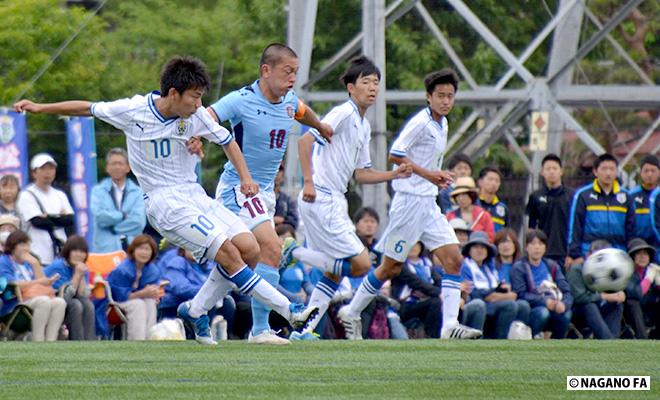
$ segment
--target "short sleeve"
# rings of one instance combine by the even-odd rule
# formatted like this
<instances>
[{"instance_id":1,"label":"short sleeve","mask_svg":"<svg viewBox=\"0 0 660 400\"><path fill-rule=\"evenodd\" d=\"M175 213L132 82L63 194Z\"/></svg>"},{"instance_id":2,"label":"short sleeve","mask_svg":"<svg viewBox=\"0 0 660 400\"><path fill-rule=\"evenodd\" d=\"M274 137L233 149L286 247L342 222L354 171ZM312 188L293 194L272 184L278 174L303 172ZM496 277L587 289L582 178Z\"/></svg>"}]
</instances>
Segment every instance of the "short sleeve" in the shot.
<instances>
[{"instance_id":1,"label":"short sleeve","mask_svg":"<svg viewBox=\"0 0 660 400\"><path fill-rule=\"evenodd\" d=\"M369 133L365 135L366 138L362 147L359 154L358 161L356 167L359 169L371 168L372 164L370 156L370 129Z\"/></svg>"},{"instance_id":2,"label":"short sleeve","mask_svg":"<svg viewBox=\"0 0 660 400\"><path fill-rule=\"evenodd\" d=\"M241 100L244 96L238 91L233 91L220 99L210 106L216 114L219 121L233 121L241 118L241 109L240 105L242 101Z\"/></svg>"},{"instance_id":3,"label":"short sleeve","mask_svg":"<svg viewBox=\"0 0 660 400\"><path fill-rule=\"evenodd\" d=\"M391 154L398 157L406 157L408 151L415 143L420 137L423 130L418 124L408 123L404 127L397 138L393 143L391 148L390 153Z\"/></svg>"},{"instance_id":4,"label":"short sleeve","mask_svg":"<svg viewBox=\"0 0 660 400\"><path fill-rule=\"evenodd\" d=\"M335 107L326 115L322 118L322 122L329 124L332 128L334 137L341 134L343 130L339 127L344 123L348 123L350 114L343 112L343 107ZM327 140L319 133L317 129L313 128L308 130L319 144L323 145L327 144Z\"/></svg>"},{"instance_id":5,"label":"short sleeve","mask_svg":"<svg viewBox=\"0 0 660 400\"><path fill-rule=\"evenodd\" d=\"M199 107L193 117L195 119L193 136L199 136L219 145L225 145L231 142L233 138L232 134L225 128L220 125L211 115L208 110L202 107Z\"/></svg>"},{"instance_id":6,"label":"short sleeve","mask_svg":"<svg viewBox=\"0 0 660 400\"><path fill-rule=\"evenodd\" d=\"M126 98L110 102L100 102L92 103L90 110L91 114L95 117L114 126L114 127L123 131L126 131L132 119L132 115L137 106L136 101L137 96L131 99Z\"/></svg>"},{"instance_id":7,"label":"short sleeve","mask_svg":"<svg viewBox=\"0 0 660 400\"><path fill-rule=\"evenodd\" d=\"M64 211L64 214L74 214L74 211L70 202L67 196L64 192L58 191L58 195L62 204L62 207Z\"/></svg>"},{"instance_id":8,"label":"short sleeve","mask_svg":"<svg viewBox=\"0 0 660 400\"><path fill-rule=\"evenodd\" d=\"M26 190L21 191L18 199L17 206L25 223L35 217L43 214L43 212L32 194L28 193L26 188Z\"/></svg>"}]
</instances>

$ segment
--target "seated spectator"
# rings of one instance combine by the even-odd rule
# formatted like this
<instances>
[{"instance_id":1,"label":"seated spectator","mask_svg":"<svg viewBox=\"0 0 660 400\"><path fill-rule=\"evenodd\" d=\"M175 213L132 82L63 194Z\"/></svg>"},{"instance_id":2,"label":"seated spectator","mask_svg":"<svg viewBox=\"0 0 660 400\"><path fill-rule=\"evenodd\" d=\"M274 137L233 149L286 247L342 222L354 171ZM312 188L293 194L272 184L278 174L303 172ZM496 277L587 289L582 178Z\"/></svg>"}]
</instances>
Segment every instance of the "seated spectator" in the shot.
<instances>
[{"instance_id":1,"label":"seated spectator","mask_svg":"<svg viewBox=\"0 0 660 400\"><path fill-rule=\"evenodd\" d=\"M161 274L159 269L153 262L157 254L157 247L155 242L150 236L142 234L137 236L129 246L127 253L128 258L118 265L109 275L107 279L110 285L113 298L126 315L127 321L127 340L146 340L149 329L156 324L157 316L157 304L161 296L160 281Z\"/></svg>"},{"instance_id":2,"label":"seated spectator","mask_svg":"<svg viewBox=\"0 0 660 400\"><path fill-rule=\"evenodd\" d=\"M91 192L90 209L94 224L92 250L98 253L105 253L126 249L133 239L145 229L146 219L143 193L136 183L127 177L130 170L127 152L121 148L113 148L106 154L106 172L109 176L93 187Z\"/></svg>"},{"instance_id":3,"label":"seated spectator","mask_svg":"<svg viewBox=\"0 0 660 400\"><path fill-rule=\"evenodd\" d=\"M547 236L541 230L530 230L526 237L526 257L514 263L510 273L512 290L516 293L519 299L527 301L531 307L530 324L534 338L547 329L551 331L551 337L555 339L565 339L572 314L571 309L573 299L570 291L570 287L557 263L544 257L547 246Z\"/></svg>"},{"instance_id":4,"label":"seated spectator","mask_svg":"<svg viewBox=\"0 0 660 400\"><path fill-rule=\"evenodd\" d=\"M0 252L2 252L4 248L4 244L9 235L14 232L20 229L20 222L19 218L11 214L0 214Z\"/></svg>"},{"instance_id":5,"label":"seated spectator","mask_svg":"<svg viewBox=\"0 0 660 400\"><path fill-rule=\"evenodd\" d=\"M477 185L479 188L479 204L489 213L493 221L495 233L505 227L509 226L509 213L508 208L505 203L500 200L497 195L501 185L502 175L498 168L492 166L488 166L481 169L478 176Z\"/></svg>"},{"instance_id":6,"label":"seated spectator","mask_svg":"<svg viewBox=\"0 0 660 400\"><path fill-rule=\"evenodd\" d=\"M299 219L296 200L281 190L282 186L285 183L284 170L283 164L279 169L274 182L274 191L276 198L276 202L273 220L276 226L283 224L289 225L295 229L298 228Z\"/></svg>"},{"instance_id":7,"label":"seated spectator","mask_svg":"<svg viewBox=\"0 0 660 400\"><path fill-rule=\"evenodd\" d=\"M32 250L39 259L42 265L47 265L51 263L56 255L60 253L61 247L66 240L68 231L73 229L74 225L73 209L65 193L51 186L56 176L57 164L50 154L40 153L32 158L30 165L31 173L34 181L19 193L18 208L24 220L21 225L25 226L32 242Z\"/></svg>"},{"instance_id":8,"label":"seated spectator","mask_svg":"<svg viewBox=\"0 0 660 400\"><path fill-rule=\"evenodd\" d=\"M495 234L494 244L498 253L495 258L495 265L498 275L499 280L510 285L510 271L514 262L520 258L520 246L516 232L510 228L503 228Z\"/></svg>"},{"instance_id":9,"label":"seated spectator","mask_svg":"<svg viewBox=\"0 0 660 400\"><path fill-rule=\"evenodd\" d=\"M469 236L471 232L470 227L462 218L455 218L449 221L450 224L454 230L458 240L459 240L459 247L461 248L468 242Z\"/></svg>"},{"instance_id":10,"label":"seated spectator","mask_svg":"<svg viewBox=\"0 0 660 400\"><path fill-rule=\"evenodd\" d=\"M447 214L447 219L450 221L456 218L461 218L468 224L470 231L474 232L479 231L486 232L491 243L493 241L495 231L491 215L483 208L475 204L477 201L477 190L474 181L471 177L465 177L456 179L454 190L451 193L452 200L458 205L457 209L452 211Z\"/></svg>"},{"instance_id":11,"label":"seated spectator","mask_svg":"<svg viewBox=\"0 0 660 400\"><path fill-rule=\"evenodd\" d=\"M647 244L643 239L635 238L628 243L628 253L633 258L635 269L629 285L626 291L626 302L624 306L624 315L627 322L632 324L637 338L644 338L648 336L653 339L660 339L660 266L651 262L656 253L657 249ZM650 335L647 335L647 330L650 330Z\"/></svg>"},{"instance_id":12,"label":"seated spectator","mask_svg":"<svg viewBox=\"0 0 660 400\"><path fill-rule=\"evenodd\" d=\"M24 232L19 230L9 235L5 244L4 254L0 259L0 277L4 277L7 281L16 284L21 291L23 302L33 310L32 317L32 341L56 341L65 316L66 303L64 299L55 296L55 292L51 285L60 278L57 274L50 278L44 276L42 267L36 257L31 254L30 243L30 237ZM4 316L10 313L18 302L14 300L6 302L0 312L0 316Z\"/></svg>"},{"instance_id":13,"label":"seated spectator","mask_svg":"<svg viewBox=\"0 0 660 400\"><path fill-rule=\"evenodd\" d=\"M461 152L451 157L448 163L448 169L455 174L454 180L463 177L470 177L472 174L472 165L469 157ZM445 188L440 189L437 200L438 204L445 215L456 208L456 205L451 200L451 192L455 189L453 184Z\"/></svg>"},{"instance_id":14,"label":"seated spectator","mask_svg":"<svg viewBox=\"0 0 660 400\"><path fill-rule=\"evenodd\" d=\"M422 255L424 248L422 242L417 242L410 250L406 262L402 267L401 274L392 280L392 297L398 300L401 304L399 312L401 322L409 327L412 320L422 321L426 338L440 338L440 333L442 305L440 297L440 287L434 285L431 270L431 261L426 257Z\"/></svg>"},{"instance_id":15,"label":"seated spectator","mask_svg":"<svg viewBox=\"0 0 660 400\"><path fill-rule=\"evenodd\" d=\"M95 311L94 306L89 298L90 292L87 282L89 282L88 269L86 263L88 256L88 244L84 238L74 234L67 240L62 249L61 258L56 259L52 264L44 268L44 274L49 277L60 276L54 283L53 288L59 291L61 296L67 302L65 317L65 323L69 331L69 340L96 340L95 321Z\"/></svg>"},{"instance_id":16,"label":"seated spectator","mask_svg":"<svg viewBox=\"0 0 660 400\"><path fill-rule=\"evenodd\" d=\"M20 188L20 184L18 178L12 174L8 174L0 177L0 214L10 214L20 218L20 216L17 205Z\"/></svg>"},{"instance_id":17,"label":"seated spectator","mask_svg":"<svg viewBox=\"0 0 660 400\"><path fill-rule=\"evenodd\" d=\"M578 264L571 267L568 271L566 277L571 289L574 300L573 308L574 314L573 320L576 326L586 338L592 331L596 339L616 339L620 335L623 310L623 303L626 297L623 291L612 293L599 293L591 290L586 286L582 276L583 264ZM601 249L612 247L608 242L601 240L596 240L591 243L590 250L587 256Z\"/></svg>"},{"instance_id":18,"label":"seated spectator","mask_svg":"<svg viewBox=\"0 0 660 400\"><path fill-rule=\"evenodd\" d=\"M518 312L518 306L516 302L516 295L507 283L500 283L497 273L493 265L493 260L496 254L495 247L490 244L484 232L474 232L461 252L465 256L461 269L461 275L463 280L471 282L473 288L470 295L472 299L478 299L486 302L486 326L491 329L486 329L486 337L501 339L506 339L512 322L516 319ZM523 323L528 323L529 307L525 303L521 303L521 316L517 319L523 319Z\"/></svg>"}]
</instances>

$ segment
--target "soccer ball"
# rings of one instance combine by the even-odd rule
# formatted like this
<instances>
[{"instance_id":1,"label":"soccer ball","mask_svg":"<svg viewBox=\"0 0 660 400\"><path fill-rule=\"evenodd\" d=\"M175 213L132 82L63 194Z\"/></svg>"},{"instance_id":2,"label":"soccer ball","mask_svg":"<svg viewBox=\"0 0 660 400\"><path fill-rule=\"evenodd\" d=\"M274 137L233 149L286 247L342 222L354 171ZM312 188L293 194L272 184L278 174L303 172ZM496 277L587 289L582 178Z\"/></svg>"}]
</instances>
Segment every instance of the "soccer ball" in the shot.
<instances>
[{"instance_id":1,"label":"soccer ball","mask_svg":"<svg viewBox=\"0 0 660 400\"><path fill-rule=\"evenodd\" d=\"M186 340L185 331L183 323L180 319L166 319L150 328L149 335L149 340L168 341L179 341Z\"/></svg>"},{"instance_id":2,"label":"soccer ball","mask_svg":"<svg viewBox=\"0 0 660 400\"><path fill-rule=\"evenodd\" d=\"M634 263L627 253L622 250L613 248L606 248L598 251L590 255L584 264L582 272L583 278L587 287L594 291L601 292L616 292L625 289L632 275L634 268Z\"/></svg>"}]
</instances>

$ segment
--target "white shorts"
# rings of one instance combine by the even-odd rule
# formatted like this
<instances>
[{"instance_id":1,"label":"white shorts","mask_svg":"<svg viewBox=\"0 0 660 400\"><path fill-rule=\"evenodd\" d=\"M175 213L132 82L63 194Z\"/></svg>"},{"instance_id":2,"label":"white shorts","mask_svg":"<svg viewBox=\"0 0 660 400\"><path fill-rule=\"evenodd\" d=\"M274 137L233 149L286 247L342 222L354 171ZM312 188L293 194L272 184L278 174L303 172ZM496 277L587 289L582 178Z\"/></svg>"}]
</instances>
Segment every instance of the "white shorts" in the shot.
<instances>
[{"instance_id":1,"label":"white shorts","mask_svg":"<svg viewBox=\"0 0 660 400\"><path fill-rule=\"evenodd\" d=\"M315 202L311 203L302 200L302 190L298 195L298 211L304 223L307 247L321 252L336 259L350 258L359 254L364 250L364 246L356 234L354 226L348 215L348 205L344 196L330 193L317 189Z\"/></svg>"},{"instance_id":2,"label":"white shorts","mask_svg":"<svg viewBox=\"0 0 660 400\"><path fill-rule=\"evenodd\" d=\"M274 192L270 191L261 191L255 196L248 198L240 191L240 184L235 186L227 186L220 182L217 187L216 192L216 199L222 203L224 207L230 210L241 219L248 229L252 230L261 223L268 221L273 225L273 218L275 210L276 200Z\"/></svg>"},{"instance_id":3,"label":"white shorts","mask_svg":"<svg viewBox=\"0 0 660 400\"><path fill-rule=\"evenodd\" d=\"M202 262L209 258L213 259L216 255L207 255L207 250L216 239L222 243L227 239L231 239L237 234L249 231L243 222L233 213L217 201L209 197L201 186L197 184L189 184L171 188L164 188L156 190L144 195L145 201L146 214L151 225L166 239L176 245L190 251L198 262Z\"/></svg>"},{"instance_id":4,"label":"white shorts","mask_svg":"<svg viewBox=\"0 0 660 400\"><path fill-rule=\"evenodd\" d=\"M431 251L446 245L459 243L454 231L436 203L435 197L414 195L400 192L396 192L390 206L389 221L384 233L375 248L386 256L402 263L406 260L409 251L416 242L421 241L427 249Z\"/></svg>"}]
</instances>

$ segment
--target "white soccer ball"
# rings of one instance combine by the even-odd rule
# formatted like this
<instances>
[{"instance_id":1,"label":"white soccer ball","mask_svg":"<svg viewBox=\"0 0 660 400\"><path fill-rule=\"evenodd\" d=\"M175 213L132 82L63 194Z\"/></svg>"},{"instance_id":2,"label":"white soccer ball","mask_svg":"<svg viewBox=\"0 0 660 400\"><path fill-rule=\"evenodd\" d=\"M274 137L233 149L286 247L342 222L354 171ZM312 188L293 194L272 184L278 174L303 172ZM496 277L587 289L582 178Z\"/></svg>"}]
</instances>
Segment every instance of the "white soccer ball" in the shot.
<instances>
[{"instance_id":1,"label":"white soccer ball","mask_svg":"<svg viewBox=\"0 0 660 400\"><path fill-rule=\"evenodd\" d=\"M168 341L181 341L186 340L185 331L183 323L180 319L166 319L151 327L149 333L149 340Z\"/></svg>"},{"instance_id":2,"label":"white soccer ball","mask_svg":"<svg viewBox=\"0 0 660 400\"><path fill-rule=\"evenodd\" d=\"M586 286L595 291L600 292L616 292L625 289L634 271L634 263L627 253L622 250L613 248L606 248L598 251L590 255L584 264L582 272L583 278Z\"/></svg>"}]
</instances>

